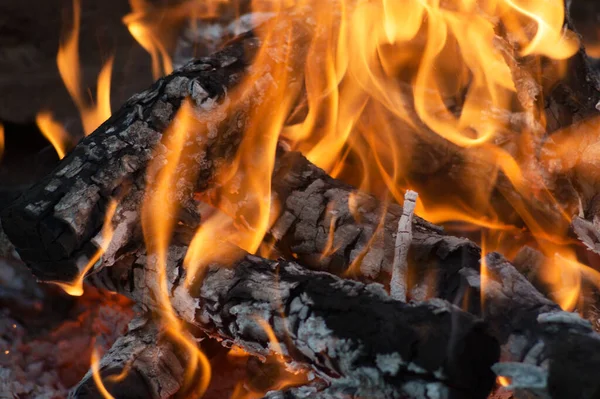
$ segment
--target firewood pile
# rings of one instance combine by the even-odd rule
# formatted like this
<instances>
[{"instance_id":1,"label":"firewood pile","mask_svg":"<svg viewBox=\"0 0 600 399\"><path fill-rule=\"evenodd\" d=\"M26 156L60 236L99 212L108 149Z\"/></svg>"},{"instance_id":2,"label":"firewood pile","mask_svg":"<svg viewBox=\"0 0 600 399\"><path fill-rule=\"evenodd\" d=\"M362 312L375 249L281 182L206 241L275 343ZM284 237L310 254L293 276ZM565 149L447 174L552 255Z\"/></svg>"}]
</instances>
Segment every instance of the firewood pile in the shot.
<instances>
[{"instance_id":1,"label":"firewood pile","mask_svg":"<svg viewBox=\"0 0 600 399\"><path fill-rule=\"evenodd\" d=\"M179 68L133 96L92 133L79 141L53 169L15 196L0 212L4 253L16 265L25 264L42 285L38 287L24 269L15 267L31 289L24 298L9 286L0 288L0 302L21 318L41 320L58 296L81 327L73 337L107 336L99 343L64 344L64 325L56 328L61 351L92 359L92 366L78 383L69 375L71 398L158 398L210 396L211 363L215 382L246 372L247 387L237 387L232 398L421 399L512 397L513 398L600 398L599 267L600 241L600 176L596 152L599 134L600 81L566 8L561 5L561 34L543 56L525 51L509 20L492 20L491 38L505 69L466 78L466 89L458 98L444 98L445 111L424 109L437 99L424 89L425 105L419 101L418 81L390 81L390 98L352 91L367 84L339 79L337 96L351 99L336 111L357 124L379 128L376 139L349 133L346 155L323 162L308 145L320 144L318 134L299 141L291 130L308 120L313 133L327 130L330 86L323 88L311 72L332 65L319 41L326 21L311 1L301 6L232 16L235 22L213 22L220 35L205 26L188 32L177 48ZM440 226L438 215L422 207L421 202L462 198L466 204L481 204L481 192L471 192L474 186L486 193L483 203L499 217L490 221L481 214L468 220L477 232L452 225ZM387 156L402 167L402 177L381 172L386 183L363 184L365 179L354 175L364 159L351 151L363 139L372 153L387 145L411 152L365 157L384 170ZM503 110L495 104L474 104L467 91L503 72L512 79L514 94ZM474 111L497 130L488 141L475 134L479 126L473 121L459 137L432 114L469 115ZM8 351L32 351L21 371L45 360L35 356L36 342L15 342ZM401 116L388 113L373 123L378 103L407 105ZM62 385L50 393L19 388L41 398L67 394ZM87 322L86 305L113 327ZM571 39L577 46L559 62L554 54ZM209 55L195 57L191 50L198 41ZM331 26L343 25L345 15L329 15ZM84 295L75 307L57 285L70 295ZM548 278L548 269L571 271ZM326 142L325 159L336 141Z\"/></svg>"}]
</instances>

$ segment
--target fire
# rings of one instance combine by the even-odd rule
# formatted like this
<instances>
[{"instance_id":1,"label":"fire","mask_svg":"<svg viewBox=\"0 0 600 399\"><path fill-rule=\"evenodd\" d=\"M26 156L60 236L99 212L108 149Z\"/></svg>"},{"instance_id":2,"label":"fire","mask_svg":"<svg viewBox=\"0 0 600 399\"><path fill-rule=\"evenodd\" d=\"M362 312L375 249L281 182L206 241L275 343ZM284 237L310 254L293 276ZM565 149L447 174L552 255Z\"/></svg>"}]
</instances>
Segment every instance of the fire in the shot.
<instances>
[{"instance_id":1,"label":"fire","mask_svg":"<svg viewBox=\"0 0 600 399\"><path fill-rule=\"evenodd\" d=\"M418 214L435 222L458 221L482 230L484 253L501 249L508 254L515 252L515 235L526 232L548 259L543 279L554 288L555 298L564 309L573 309L578 303L581 276L594 273L578 261L566 237L573 208L552 197L544 179L551 167L532 162L540 148L545 122L541 88L524 91L514 69L522 56L541 69L543 59L551 59L555 69L578 50L578 39L563 27L564 7L562 0L410 0L403 2L391 0L358 1L354 0L252 1L252 11L275 13L256 33L262 43L248 77L228 93L225 104L216 104L230 115L239 111L247 117L239 146L225 166L217 165L212 191L202 194L202 199L217 210L204 218L192 241L184 262L187 286L191 285L210 261L233 256L224 241L256 254L279 208L271 193L271 181L278 141L282 141L331 174L383 199L380 229L388 202L401 202L404 189L415 188L420 194ZM174 231L178 204L169 200L173 193L188 189L195 176L188 152L204 146L208 117L186 100L164 135L164 145L148 169L148 186L142 210L142 225L149 254L156 258L158 295L170 336L190 353L186 382L201 396L210 380L210 365L173 310L166 273L169 242ZM134 39L151 55L154 77L172 72L171 54L180 26L216 15L222 7L234 5L226 1L186 1L164 8L144 0L130 0L132 12L123 19ZM98 123L81 96L77 49L80 8L75 0L73 29L58 54L60 72L83 117L86 133ZM110 61L99 76L98 113L110 114L108 100ZM261 324L270 338L272 352L282 355L282 348L266 322ZM554 217L540 217L539 203L556 209ZM356 215L360 200L358 193L348 199L351 212ZM507 203L501 212L491 199L499 195ZM350 275L360 270L360 254L349 268ZM293 108L300 96L306 96L305 110ZM330 234L323 256L334 249L335 242ZM482 261L482 285L485 290L486 268ZM292 114L306 114L285 125ZM459 159L455 169L446 157ZM542 85L539 76L531 76L535 84ZM200 381L192 381L200 370ZM523 118L515 122L513 114Z\"/></svg>"},{"instance_id":2,"label":"fire","mask_svg":"<svg viewBox=\"0 0 600 399\"><path fill-rule=\"evenodd\" d=\"M497 382L499 386L506 387L510 385L510 382L511 384L509 377L499 376L497 378Z\"/></svg>"},{"instance_id":3,"label":"fire","mask_svg":"<svg viewBox=\"0 0 600 399\"><path fill-rule=\"evenodd\" d=\"M99 370L99 358L98 351L95 346L92 351L91 358L91 369L94 381L101 395L106 399L115 399L108 391L104 385L101 378Z\"/></svg>"},{"instance_id":4,"label":"fire","mask_svg":"<svg viewBox=\"0 0 600 399\"><path fill-rule=\"evenodd\" d=\"M142 207L142 226L148 252L156 258L156 266L158 273L155 293L163 308L162 316L165 322L167 335L176 343L180 345L189 355L188 365L185 375L185 388L191 388L199 398L206 390L211 377L211 369L207 358L199 348L197 342L186 332L181 320L177 316L170 301L167 273L167 265L168 247L175 224L175 215L177 211L177 203L168 200L169 194L175 192L179 189L178 184L180 180L191 176L182 176L181 172L183 164L184 154L188 139L198 130L193 108L190 102L186 101L181 107L168 130L163 134L166 153L159 153L148 169L148 187ZM202 374L197 382L196 375L199 367Z\"/></svg>"},{"instance_id":5,"label":"fire","mask_svg":"<svg viewBox=\"0 0 600 399\"><path fill-rule=\"evenodd\" d=\"M68 133L61 124L54 120L52 114L49 112L39 112L36 117L36 124L44 136L51 143L60 159L64 158L69 144L70 138Z\"/></svg>"},{"instance_id":6,"label":"fire","mask_svg":"<svg viewBox=\"0 0 600 399\"><path fill-rule=\"evenodd\" d=\"M96 99L96 103L91 105L85 97L81 85L81 68L79 60L79 38L81 7L80 0L73 0L73 14L72 27L64 41L60 44L57 56L57 64L60 75L64 83L80 114L85 134L87 135L91 133L103 122L111 116L110 95L110 83L112 71L113 60L112 56L104 63L98 76Z\"/></svg>"},{"instance_id":7,"label":"fire","mask_svg":"<svg viewBox=\"0 0 600 399\"><path fill-rule=\"evenodd\" d=\"M83 268L75 279L71 283L54 282L59 286L68 294L74 296L81 296L83 293L83 282L87 274L96 264L100 260L110 244L113 236L114 230L112 226L112 220L118 204L114 199L110 201L106 211L104 223L101 234L101 241L100 246L96 252Z\"/></svg>"},{"instance_id":8,"label":"fire","mask_svg":"<svg viewBox=\"0 0 600 399\"><path fill-rule=\"evenodd\" d=\"M224 5L234 6L238 3L233 0L186 0L170 6L158 5L154 2L146 0L128 0L132 11L122 19L133 38L151 55L152 70L154 79L171 73L173 69L170 53L174 48L177 37L181 27L185 23L196 24L197 20L217 16L219 8Z\"/></svg>"}]
</instances>

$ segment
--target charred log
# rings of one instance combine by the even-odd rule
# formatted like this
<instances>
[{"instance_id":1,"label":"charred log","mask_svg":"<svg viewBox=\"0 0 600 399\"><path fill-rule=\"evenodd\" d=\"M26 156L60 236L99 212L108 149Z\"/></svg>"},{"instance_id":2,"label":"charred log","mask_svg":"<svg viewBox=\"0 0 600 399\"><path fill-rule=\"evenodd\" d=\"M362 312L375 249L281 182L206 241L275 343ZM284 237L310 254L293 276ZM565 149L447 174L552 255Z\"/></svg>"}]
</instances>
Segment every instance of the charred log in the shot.
<instances>
[{"instance_id":1,"label":"charred log","mask_svg":"<svg viewBox=\"0 0 600 399\"><path fill-rule=\"evenodd\" d=\"M428 398L428 392L437 391L440 398L485 398L495 380L489 366L497 360L498 351L497 342L486 333L483 323L443 301L436 300L426 304L412 306L391 299L380 285L344 280L327 273L310 271L292 262L266 260L231 249L232 259L208 266L203 274L186 283L186 271L182 264L186 250L185 246L171 246L167 268L169 291L174 307L182 319L201 328L208 334L224 341L226 345L236 344L255 356L266 356L275 351L285 357L289 367L310 367L318 376L332 383L355 389L359 397L388 398L405 395L414 398ZM95 285L115 289L150 308L159 309L156 259L140 250L88 279ZM270 343L265 329L271 329L280 343L280 351Z\"/></svg>"},{"instance_id":2,"label":"charred log","mask_svg":"<svg viewBox=\"0 0 600 399\"><path fill-rule=\"evenodd\" d=\"M37 183L2 212L6 233L23 259L30 264L34 273L43 280L71 281L97 250L93 241L98 241L107 207L111 199L118 198L119 202L113 221L116 226L112 244L105 254L106 261L129 242L141 237L140 220L140 205L147 183L147 167L150 159L165 156L167 151L161 144L163 134L186 99L194 103L195 139L189 139L189 150L181 161L194 177L195 184L186 184L180 193L170 200L184 203L183 209L190 211L181 216L193 223L198 223L193 207L185 207L185 200L191 200L194 190L201 191L209 186L219 165L225 164L235 154L247 122L266 96L264 88L271 84L270 64L247 71L261 41L250 32L237 38L222 50L209 57L204 57L191 62L176 72L159 80L147 90L134 96L107 121L92 134L81 141L53 172ZM304 36L308 29L290 27L292 22L279 20L276 29L289 30L297 33L298 46L294 48L298 60L302 61ZM245 78L251 81L235 102L228 93ZM301 26L302 17L296 16ZM274 49L274 60L279 49Z\"/></svg>"},{"instance_id":3,"label":"charred log","mask_svg":"<svg viewBox=\"0 0 600 399\"><path fill-rule=\"evenodd\" d=\"M444 234L442 229L415 216L409 258L408 289L411 299L422 300L428 297L439 297L466 307L470 312L483 316L502 345L503 361L531 365L538 374L537 385L521 385L519 389L530 392L543 392L553 398L567 398L572 397L593 398L600 386L593 376L600 370L600 359L593 356L569 359L561 349L568 346L576 353L579 347L600 354L600 336L594 333L589 323L575 314L561 312L557 305L543 296L509 263L497 254L488 255L486 264L495 279L488 278L481 284L480 265L481 251L473 242ZM388 280L394 257L394 245L398 222L402 214L402 208L395 204L382 204L374 198L331 178L299 154L289 153L283 156L274 181L274 187L282 202L282 215L272 228L272 233L278 240L276 244L284 253L293 253L301 263L318 269L341 273L354 266L360 275ZM326 256L322 256L327 240L332 235L335 250ZM480 299L483 294L485 307L481 307ZM579 370L576 376L567 370ZM583 370L598 370L591 373Z\"/></svg>"},{"instance_id":4,"label":"charred log","mask_svg":"<svg viewBox=\"0 0 600 399\"><path fill-rule=\"evenodd\" d=\"M139 218L139 206L144 186L145 168L165 129L173 118L177 109L186 97L191 97L199 106L211 104L223 97L225 90L238 83L258 43L250 34L215 55L192 62L177 72L158 81L146 91L134 96L118 111L91 135L82 140L54 171L36 184L3 212L5 231L23 259L30 263L35 274L41 279L67 281L71 280L78 274L77 257L90 258L97 249L90 241L101 229L105 210L111 198L126 186L130 187L126 197L120 204L116 218L124 220L121 234L128 235ZM212 160L226 156L238 140L231 135L223 134L216 136L209 145ZM209 177L212 169L212 163L200 174Z\"/></svg>"}]
</instances>

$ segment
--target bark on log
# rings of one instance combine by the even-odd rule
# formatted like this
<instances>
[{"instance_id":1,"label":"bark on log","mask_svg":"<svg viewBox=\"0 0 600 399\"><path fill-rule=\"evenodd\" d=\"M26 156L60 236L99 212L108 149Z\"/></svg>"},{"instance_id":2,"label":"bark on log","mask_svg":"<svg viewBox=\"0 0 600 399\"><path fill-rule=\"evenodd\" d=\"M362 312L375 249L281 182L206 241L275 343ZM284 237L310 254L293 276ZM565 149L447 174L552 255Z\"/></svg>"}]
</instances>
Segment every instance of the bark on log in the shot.
<instances>
[{"instance_id":1,"label":"bark on log","mask_svg":"<svg viewBox=\"0 0 600 399\"><path fill-rule=\"evenodd\" d=\"M109 199L125 186L130 186L130 190L119 206L116 217L121 227L115 233L116 238L130 236L139 220L139 205L143 194L146 165L154 153L154 149L184 98L191 97L200 108L213 108L229 88L238 83L259 43L250 34L212 56L194 61L181 70L158 81L146 91L134 96L118 111L92 134L81 141L56 169L26 192L2 213L5 231L23 259L27 260L35 274L43 280L70 281L79 273L78 258L90 259L97 249L90 240L100 232ZM235 137L241 130L225 128L208 143L209 160L199 174L209 179L215 162L231 153L239 139ZM238 123L233 114L229 123Z\"/></svg>"},{"instance_id":2,"label":"bark on log","mask_svg":"<svg viewBox=\"0 0 600 399\"><path fill-rule=\"evenodd\" d=\"M337 274L346 273L351 266L355 275L376 279L385 272L383 279L387 282L392 271L398 222L402 214L402 207L396 204L383 204L374 197L358 191L353 187L331 177L300 154L295 152L289 152L280 155L276 163L273 179L273 192L277 194L281 207L281 214L269 232L276 240L277 247L289 258L295 257L300 264ZM411 268L416 265L424 271L432 268L451 275L467 264L478 268L480 253L478 248L467 239L444 235L441 227L434 225L415 215L412 224L412 244L409 252ZM459 286L445 288L440 294L449 299ZM328 239L333 241L332 247L325 255ZM442 274L438 281L450 283Z\"/></svg>"},{"instance_id":3,"label":"bark on log","mask_svg":"<svg viewBox=\"0 0 600 399\"><path fill-rule=\"evenodd\" d=\"M498 346L494 339L488 336L483 325L470 315L440 300L417 306L408 305L391 299L380 285L344 280L327 273L310 271L292 262L267 260L246 254L234 248L229 252L232 258L210 266L188 286L185 282L186 272L182 264L187 247L174 245L170 247L167 269L169 292L174 309L182 319L201 328L215 338L224 339L226 344L235 344L258 356L266 356L276 350L265 331L263 320L268 324L281 344L281 352L291 367L310 367L325 380L355 389L358 397L393 398L404 395L413 398L429 398L431 392L436 392L439 398L485 398L495 380L489 368L498 358ZM149 257L141 250L87 278L92 284L118 291L152 309L160 309L162 305L157 300L158 280L155 257Z\"/></svg>"},{"instance_id":4,"label":"bark on log","mask_svg":"<svg viewBox=\"0 0 600 399\"><path fill-rule=\"evenodd\" d=\"M170 398L178 392L183 384L185 369L185 354L180 351L164 337L164 330L160 323L156 323L147 316L139 316L130 323L127 333L116 341L113 346L101 359L98 366L99 375L105 388L116 398L163 399ZM73 399L100 399L105 397L99 389L90 369L84 377L72 390L69 397ZM122 375L125 378L114 378Z\"/></svg>"},{"instance_id":5,"label":"bark on log","mask_svg":"<svg viewBox=\"0 0 600 399\"><path fill-rule=\"evenodd\" d=\"M273 43L264 44L250 32L240 36L214 55L196 60L170 75L159 80L147 90L134 96L92 134L81 141L53 172L37 183L2 212L6 233L23 259L30 265L34 273L42 280L71 281L96 253L97 247L92 241L101 241L101 230L110 198L121 198L113 219L115 231L111 245L104 255L106 264L124 246L140 237L140 204L145 191L147 166L150 159L165 156L165 151L160 152L162 135L185 99L190 99L195 105L194 115L199 132L194 131L186 145L192 147L181 161L196 178L195 182L185 182L179 193L173 193L172 201L190 201L194 190L200 191L209 186L216 170L234 156L250 117L267 96L265 87L272 85L272 69L285 58ZM293 77L296 70L303 71L303 56L309 44L307 37L315 22L300 11L288 19L285 15L274 20L274 37L281 30L289 40L295 41L293 62L287 64L289 76ZM264 65L248 68L259 47L269 53L273 60ZM228 94L245 77L250 83L235 102ZM192 224L197 222L193 207L183 207L192 213L185 215Z\"/></svg>"}]
</instances>

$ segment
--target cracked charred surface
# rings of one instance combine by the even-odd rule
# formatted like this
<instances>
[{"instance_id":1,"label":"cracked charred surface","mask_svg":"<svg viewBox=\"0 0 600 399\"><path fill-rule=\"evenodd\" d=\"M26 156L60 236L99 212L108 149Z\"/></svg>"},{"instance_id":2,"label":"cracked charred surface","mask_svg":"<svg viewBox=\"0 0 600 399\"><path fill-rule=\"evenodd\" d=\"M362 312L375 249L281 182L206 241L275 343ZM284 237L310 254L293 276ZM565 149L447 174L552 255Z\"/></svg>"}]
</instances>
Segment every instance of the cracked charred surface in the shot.
<instances>
[{"instance_id":1,"label":"cracked charred surface","mask_svg":"<svg viewBox=\"0 0 600 399\"><path fill-rule=\"evenodd\" d=\"M402 214L402 207L396 203L384 204L373 196L359 191L353 187L331 177L300 154L291 152L280 155L277 161L273 179L273 189L281 204L281 214L269 232L277 241L277 247L285 254L296 257L299 263L315 269L328 271L337 274L347 272L370 279L381 277L387 282L392 271L398 222ZM462 267L469 265L478 268L481 250L468 239L445 235L443 229L415 215L412 224L412 241L409 253L411 266L417 265L423 271L429 269L441 274L439 278L442 297L449 298L459 290L457 283L443 276L456 274ZM329 254L323 255L331 235L333 244Z\"/></svg>"},{"instance_id":2,"label":"cracked charred surface","mask_svg":"<svg viewBox=\"0 0 600 399\"><path fill-rule=\"evenodd\" d=\"M174 396L180 389L184 378L185 368L185 355L176 349L164 336L163 327L146 316L139 316L130 322L127 333L117 340L108 352L103 356L98 365L99 375L106 389L111 393L118 392L133 398L166 399ZM73 399L104 398L97 385L90 370L78 384L72 389L69 397ZM124 378L117 378L123 371L127 371Z\"/></svg>"},{"instance_id":3,"label":"cracked charred surface","mask_svg":"<svg viewBox=\"0 0 600 399\"><path fill-rule=\"evenodd\" d=\"M562 312L556 304L545 297L511 264L498 254L488 254L485 264L491 273L482 284L480 270L481 249L468 239L445 235L441 228L415 216L412 223L413 235L409 255L409 267L417 268L421 276L410 282L408 291L412 299L422 300L426 297L438 297L464 306L468 311L482 316L490 325L494 335L502 345L502 361L517 365L512 369L496 368L512 376L517 368L525 366L535 378L519 386L521 398L533 392L555 399L576 397L593 398L600 390L600 384L594 376L600 372L600 358L591 355L583 359L579 356L567 357L568 352L579 353L583 347L600 353L600 335L594 333L587 321L575 314ZM302 264L316 269L339 273L345 272L353 263L363 278L388 280L394 257L394 241L402 208L396 204L384 205L372 196L360 192L330 177L299 154L289 153L282 156L274 183L274 190L279 196L282 203L282 215L276 222L271 232L278 241L275 245L287 254L294 254ZM327 257L320 256L331 234L335 250ZM436 283L428 283L427 275L433 273ZM480 299L484 292L484 306L482 310Z\"/></svg>"},{"instance_id":4,"label":"cracked charred surface","mask_svg":"<svg viewBox=\"0 0 600 399\"><path fill-rule=\"evenodd\" d=\"M206 183L210 179L215 163L230 156L239 141L240 130L236 129L239 122L234 114L220 126L214 115L227 90L239 82L258 46L257 39L248 34L214 55L193 61L180 70L158 81L147 90L134 96L91 135L82 140L55 170L31 188L3 212L2 218L5 222L5 231L23 259L28 262L37 276L44 280L70 281L79 271L79 265L92 256L98 248L90 240L101 231L105 210L111 197L126 193L115 216L115 238L139 234L139 206L144 189L146 167L162 137L162 133L169 124L184 99L190 97L198 106L198 112L206 114L205 122L209 131L219 129L220 133L207 137L207 159L213 159L200 165L199 177Z\"/></svg>"},{"instance_id":5,"label":"cracked charred surface","mask_svg":"<svg viewBox=\"0 0 600 399\"><path fill-rule=\"evenodd\" d=\"M506 342L502 347L502 362L494 366L494 372L509 377L517 398L526 398L533 393L539 397L560 398L596 398L600 392L600 382L596 379L600 368L600 335L595 333L590 322L581 318L577 313L564 312L554 303L543 296L505 259L500 254L490 253L486 257L487 276L483 279L472 269L462 269L461 274L466 277L467 284L477 292L483 292L483 316L492 326L492 330L497 332L502 342Z\"/></svg>"},{"instance_id":6,"label":"cracked charred surface","mask_svg":"<svg viewBox=\"0 0 600 399\"><path fill-rule=\"evenodd\" d=\"M182 263L187 247L174 245L170 248L167 270L169 293L174 309L182 319L201 328L210 335L223 340L225 345L237 345L255 356L266 356L278 349L270 341L263 325L265 321L280 342L282 355L290 368L310 368L333 385L355 390L360 397L395 398L404 395L415 398L485 398L495 380L489 366L497 360L499 350L496 341L488 335L483 324L472 316L441 300L419 305L408 305L391 299L381 285L344 280L327 273L308 270L292 262L266 260L232 248L231 259L220 264L211 264L189 287L184 283L185 272ZM157 302L158 276L154 257L147 257L143 251L138 251L96 274L89 277L90 282L122 293L152 309L160 309L162 305Z\"/></svg>"}]
</instances>

